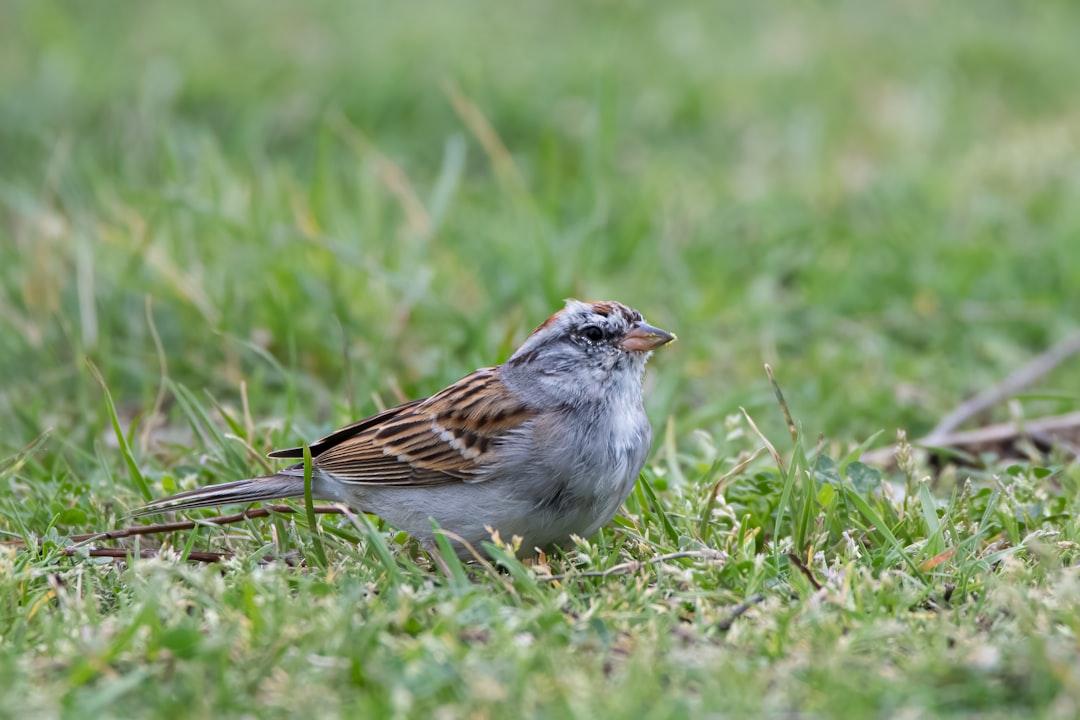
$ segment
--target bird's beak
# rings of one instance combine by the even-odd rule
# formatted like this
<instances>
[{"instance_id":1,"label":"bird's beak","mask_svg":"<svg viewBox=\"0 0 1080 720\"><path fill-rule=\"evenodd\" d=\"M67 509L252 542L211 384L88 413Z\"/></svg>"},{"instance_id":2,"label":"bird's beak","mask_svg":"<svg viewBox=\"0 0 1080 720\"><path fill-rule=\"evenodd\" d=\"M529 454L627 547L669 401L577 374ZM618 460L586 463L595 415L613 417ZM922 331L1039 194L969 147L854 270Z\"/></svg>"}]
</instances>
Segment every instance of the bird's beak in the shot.
<instances>
[{"instance_id":1,"label":"bird's beak","mask_svg":"<svg viewBox=\"0 0 1080 720\"><path fill-rule=\"evenodd\" d=\"M638 352L650 352L677 339L675 335L663 330L649 325L643 322L638 322L629 332L625 334L621 342L621 347L627 351Z\"/></svg>"}]
</instances>

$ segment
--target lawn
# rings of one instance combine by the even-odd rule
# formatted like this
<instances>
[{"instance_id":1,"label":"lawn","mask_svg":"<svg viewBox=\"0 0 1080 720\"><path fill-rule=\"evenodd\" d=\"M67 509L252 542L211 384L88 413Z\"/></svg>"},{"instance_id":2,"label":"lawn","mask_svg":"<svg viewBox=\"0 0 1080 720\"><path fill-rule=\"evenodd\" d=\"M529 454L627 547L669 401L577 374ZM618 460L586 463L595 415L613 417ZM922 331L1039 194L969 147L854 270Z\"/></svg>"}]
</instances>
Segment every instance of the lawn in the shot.
<instances>
[{"instance_id":1,"label":"lawn","mask_svg":"<svg viewBox=\"0 0 1080 720\"><path fill-rule=\"evenodd\" d=\"M1080 469L1073 446L997 448L945 463L916 451L898 467L861 464L860 450L924 436L952 409L1078 331L1080 312L1080 43L1080 6L1072 2L936 4L906 0L785 4L605 2L567 4L287 2L83 4L14 0L0 12L0 540L0 717L884 717L1073 718L1080 715ZM477 367L498 363L567 297L622 300L680 338L650 361L645 393L655 444L639 483L614 523L569 551L527 566L495 548L491 565L454 565L446 578L413 542L366 516L288 514L78 546L72 536L163 521L126 515L153 496L265 472L265 451L291 446L400 401L432 393ZM968 422L969 427L1080 410L1080 361L1073 358ZM791 433L763 365L773 368L798 432ZM127 548L127 560L92 557L89 548ZM205 552L229 555L222 563L196 562Z\"/></svg>"}]
</instances>

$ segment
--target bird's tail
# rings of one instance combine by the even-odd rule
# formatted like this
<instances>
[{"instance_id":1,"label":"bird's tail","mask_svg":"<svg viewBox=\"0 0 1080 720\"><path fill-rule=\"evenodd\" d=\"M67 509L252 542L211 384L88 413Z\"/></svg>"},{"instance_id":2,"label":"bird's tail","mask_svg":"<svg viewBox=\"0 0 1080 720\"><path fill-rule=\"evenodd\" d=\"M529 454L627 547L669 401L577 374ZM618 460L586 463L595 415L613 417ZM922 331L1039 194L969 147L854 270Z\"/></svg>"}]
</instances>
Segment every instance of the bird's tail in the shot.
<instances>
[{"instance_id":1,"label":"bird's tail","mask_svg":"<svg viewBox=\"0 0 1080 720\"><path fill-rule=\"evenodd\" d=\"M278 499L299 498L304 496L304 479L302 475L276 474L213 485L184 492L154 501L136 510L132 515L140 516L162 511L182 510Z\"/></svg>"}]
</instances>

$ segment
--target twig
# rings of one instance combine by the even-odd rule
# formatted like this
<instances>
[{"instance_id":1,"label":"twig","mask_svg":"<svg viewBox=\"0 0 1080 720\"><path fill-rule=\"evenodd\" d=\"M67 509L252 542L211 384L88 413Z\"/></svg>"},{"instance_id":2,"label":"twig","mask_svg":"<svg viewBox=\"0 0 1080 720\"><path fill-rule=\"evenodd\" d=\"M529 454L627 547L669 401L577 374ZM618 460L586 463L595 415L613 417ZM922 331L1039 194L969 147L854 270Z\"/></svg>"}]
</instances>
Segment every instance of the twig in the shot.
<instances>
[{"instance_id":1,"label":"twig","mask_svg":"<svg viewBox=\"0 0 1080 720\"><path fill-rule=\"evenodd\" d=\"M1063 431L1080 429L1080 411L1067 414L1040 418L1021 422L1013 421L988 426L974 430L958 432L943 436L939 442L944 445L973 445L983 443L1001 442L1026 435L1050 437Z\"/></svg>"},{"instance_id":2,"label":"twig","mask_svg":"<svg viewBox=\"0 0 1080 720\"><path fill-rule=\"evenodd\" d=\"M726 555L720 551L712 550L704 550L700 551L683 551L657 556L645 561L631 561L617 565L602 571L573 572L556 575L540 576L535 579L539 582L557 582L569 579L598 577L603 578L618 574L632 574L644 568L676 559L699 558L718 560L726 560Z\"/></svg>"},{"instance_id":3,"label":"twig","mask_svg":"<svg viewBox=\"0 0 1080 720\"><path fill-rule=\"evenodd\" d=\"M1002 381L960 404L943 418L920 443L925 444L941 444L940 438L949 434L967 420L997 404L1002 400L1018 392L1049 373L1059 364L1080 351L1080 334L1076 334L1057 343L1009 375Z\"/></svg>"},{"instance_id":4,"label":"twig","mask_svg":"<svg viewBox=\"0 0 1080 720\"><path fill-rule=\"evenodd\" d=\"M102 557L124 559L136 554L134 550L123 548L104 548L96 547L87 549L72 547L66 547L61 550L61 554L68 556L85 555L89 557ZM231 556L227 553L193 551L186 554L186 559L197 562L210 563L217 563ZM139 558L146 559L157 557L158 553L154 550L144 549L137 552Z\"/></svg>"},{"instance_id":5,"label":"twig","mask_svg":"<svg viewBox=\"0 0 1080 720\"><path fill-rule=\"evenodd\" d=\"M766 597L762 594L755 594L743 602L735 606L728 616L717 623L717 629L723 632L727 632L738 618L739 618L755 605L763 601Z\"/></svg>"},{"instance_id":6,"label":"twig","mask_svg":"<svg viewBox=\"0 0 1080 720\"><path fill-rule=\"evenodd\" d=\"M1035 419L1020 423L1013 421L988 426L974 430L948 433L935 438L928 436L913 442L912 444L927 447L964 447L992 443L999 443L1027 436L1051 439L1057 435L1066 431L1080 429L1080 411L1066 414ZM862 462L870 464L886 464L894 461L897 445L893 445L865 453L861 457Z\"/></svg>"},{"instance_id":7,"label":"twig","mask_svg":"<svg viewBox=\"0 0 1080 720\"><path fill-rule=\"evenodd\" d=\"M815 590L821 590L823 586L814 576L810 569L808 568L798 556L793 553L788 553L787 556L790 562L799 570L804 574Z\"/></svg>"},{"instance_id":8,"label":"twig","mask_svg":"<svg viewBox=\"0 0 1080 720\"><path fill-rule=\"evenodd\" d=\"M1046 447L1053 447L1055 444L1063 450L1071 455L1076 459L1080 459L1080 445L1068 441L1061 437L1057 437L1048 433L1037 431L1033 431L1029 428L1025 427L1025 432L1030 438Z\"/></svg>"},{"instance_id":9,"label":"twig","mask_svg":"<svg viewBox=\"0 0 1080 720\"><path fill-rule=\"evenodd\" d=\"M992 425L970 433L987 433L988 437L977 436L966 433L954 433L955 429L971 418L988 409L1043 377L1068 358L1080 352L1080 334L1075 334L1062 340L1007 376L1004 380L963 402L946 415L926 436L912 442L913 446L948 447L981 442L1001 441L1020 436L1041 421L1037 420L1025 424L1024 430L1020 430L1015 423ZM890 464L895 461L896 444L861 455L861 462L875 464ZM1072 416L1067 415L1056 418L1045 418L1049 423Z\"/></svg>"}]
</instances>

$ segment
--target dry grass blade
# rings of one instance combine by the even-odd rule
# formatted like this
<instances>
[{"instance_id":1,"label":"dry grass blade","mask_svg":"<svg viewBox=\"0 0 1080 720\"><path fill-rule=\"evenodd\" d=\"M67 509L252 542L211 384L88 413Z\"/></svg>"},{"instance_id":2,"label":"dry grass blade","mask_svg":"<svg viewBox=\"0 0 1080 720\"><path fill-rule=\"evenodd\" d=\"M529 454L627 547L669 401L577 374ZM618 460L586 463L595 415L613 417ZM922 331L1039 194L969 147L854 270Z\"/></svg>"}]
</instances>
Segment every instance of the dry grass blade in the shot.
<instances>
[{"instance_id":1,"label":"dry grass blade","mask_svg":"<svg viewBox=\"0 0 1080 720\"><path fill-rule=\"evenodd\" d=\"M485 556L476 550L473 545L460 535L444 529L440 529L440 533L444 536L460 543L487 572L489 576L500 582L506 591L518 598L518 595L512 584L505 579L501 573L487 560ZM434 559L434 552L432 556Z\"/></svg>"},{"instance_id":2,"label":"dry grass blade","mask_svg":"<svg viewBox=\"0 0 1080 720\"><path fill-rule=\"evenodd\" d=\"M455 112L482 147L491 162L500 183L504 189L523 190L525 186L511 155L497 132L477 105L463 93L456 83L446 82L444 90L452 105Z\"/></svg>"},{"instance_id":3,"label":"dry grass blade","mask_svg":"<svg viewBox=\"0 0 1080 720\"><path fill-rule=\"evenodd\" d=\"M789 409L781 389L777 381L770 365L766 362L764 368L780 406L793 441L797 442L798 438L798 430L793 420Z\"/></svg>"},{"instance_id":4,"label":"dry grass blade","mask_svg":"<svg viewBox=\"0 0 1080 720\"><path fill-rule=\"evenodd\" d=\"M400 165L381 152L373 141L351 123L339 109L331 113L328 122L330 127L354 152L359 158L369 153L375 160L379 179L398 202L405 218L409 231L421 238L428 238L432 235L433 225L427 210L408 177Z\"/></svg>"},{"instance_id":5,"label":"dry grass blade","mask_svg":"<svg viewBox=\"0 0 1080 720\"><path fill-rule=\"evenodd\" d=\"M762 455L766 450L766 448L758 448L748 457L737 464L716 481L711 491L711 496L714 502L720 491L729 480L739 474Z\"/></svg>"},{"instance_id":6,"label":"dry grass blade","mask_svg":"<svg viewBox=\"0 0 1080 720\"><path fill-rule=\"evenodd\" d=\"M781 472L786 474L786 469L782 458L776 449L769 440L765 437L744 407L740 406L739 409L754 432L764 444L765 448L769 451Z\"/></svg>"},{"instance_id":7,"label":"dry grass blade","mask_svg":"<svg viewBox=\"0 0 1080 720\"><path fill-rule=\"evenodd\" d=\"M766 451L766 448L758 448L749 456L738 463L715 482L712 487L701 515L698 529L699 535L703 540L707 540L705 533L707 525L711 518L717 499L729 480L743 471Z\"/></svg>"},{"instance_id":8,"label":"dry grass blade","mask_svg":"<svg viewBox=\"0 0 1080 720\"><path fill-rule=\"evenodd\" d=\"M159 366L160 380L153 404L149 413L144 421L144 426L140 436L140 448L143 453L147 453L150 446L151 435L159 422L167 391L168 366L166 353L154 320L152 305L152 295L145 295L144 310L147 324L154 346Z\"/></svg>"}]
</instances>

